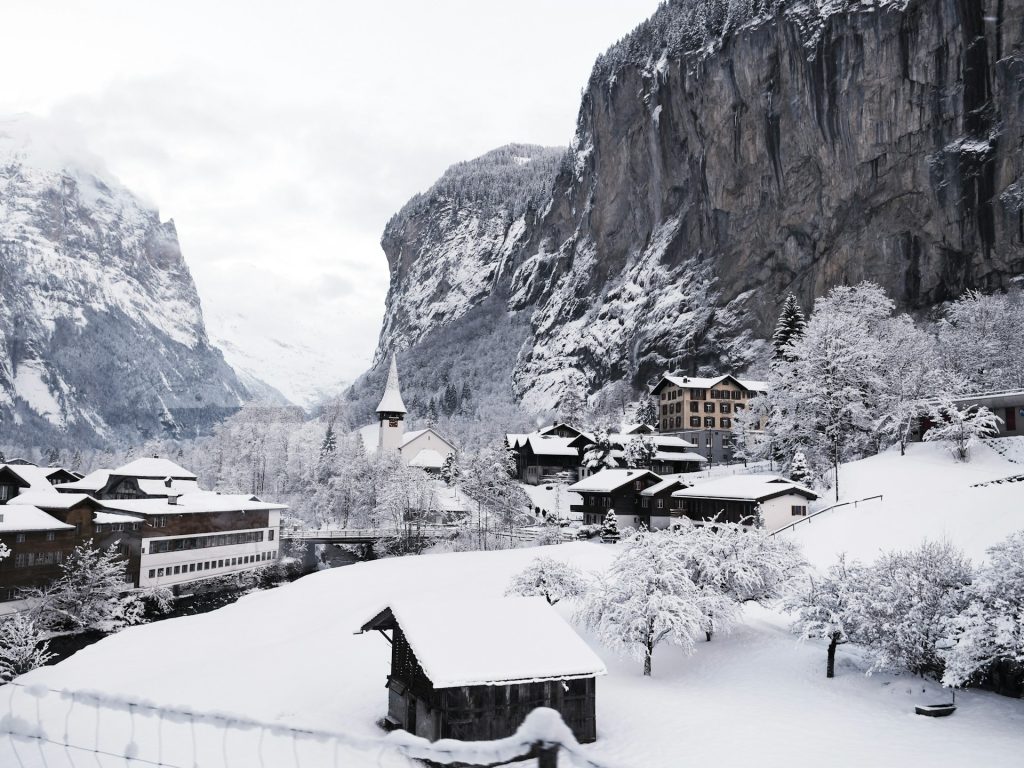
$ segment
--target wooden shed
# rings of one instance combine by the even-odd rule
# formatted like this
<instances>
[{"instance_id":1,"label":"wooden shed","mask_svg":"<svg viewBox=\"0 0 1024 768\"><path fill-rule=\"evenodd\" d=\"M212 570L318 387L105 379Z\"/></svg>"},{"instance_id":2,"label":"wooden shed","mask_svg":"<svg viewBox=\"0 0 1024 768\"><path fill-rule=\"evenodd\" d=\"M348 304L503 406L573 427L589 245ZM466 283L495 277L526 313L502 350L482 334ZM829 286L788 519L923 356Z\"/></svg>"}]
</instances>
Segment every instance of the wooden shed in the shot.
<instances>
[{"instance_id":1,"label":"wooden shed","mask_svg":"<svg viewBox=\"0 0 1024 768\"><path fill-rule=\"evenodd\" d=\"M607 673L603 663L577 634L545 600L531 596L467 600L423 600L395 602L363 625L360 631L378 630L391 642L392 660L387 685L389 695L386 724L431 740L450 738L468 741L498 739L512 735L532 709L543 706L558 710L581 744L596 740L596 677Z\"/></svg>"}]
</instances>

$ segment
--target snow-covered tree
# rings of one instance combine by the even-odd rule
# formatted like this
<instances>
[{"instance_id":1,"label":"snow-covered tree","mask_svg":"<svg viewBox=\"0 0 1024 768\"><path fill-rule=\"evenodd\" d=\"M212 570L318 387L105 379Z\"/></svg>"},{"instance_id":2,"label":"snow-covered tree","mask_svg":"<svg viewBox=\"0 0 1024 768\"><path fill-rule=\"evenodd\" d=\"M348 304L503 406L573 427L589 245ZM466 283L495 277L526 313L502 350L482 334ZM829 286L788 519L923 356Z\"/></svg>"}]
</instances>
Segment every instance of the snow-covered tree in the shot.
<instances>
[{"instance_id":1,"label":"snow-covered tree","mask_svg":"<svg viewBox=\"0 0 1024 768\"><path fill-rule=\"evenodd\" d=\"M1001 662L1024 664L1024 531L1018 531L988 550L988 561L979 571L966 592L967 605L947 623L950 647L942 651L946 666L942 683L952 686L961 686L986 673L992 665Z\"/></svg>"},{"instance_id":2,"label":"snow-covered tree","mask_svg":"<svg viewBox=\"0 0 1024 768\"><path fill-rule=\"evenodd\" d=\"M334 453L337 447L337 441L333 423L328 423L326 431L320 449L320 458L322 460Z\"/></svg>"},{"instance_id":3,"label":"snow-covered tree","mask_svg":"<svg viewBox=\"0 0 1024 768\"><path fill-rule=\"evenodd\" d=\"M614 446L611 440L607 429L599 429L594 436L594 443L587 446L584 452L584 466L592 471L599 471L606 468L614 468L618 466L616 461L612 454L614 450Z\"/></svg>"},{"instance_id":4,"label":"snow-covered tree","mask_svg":"<svg viewBox=\"0 0 1024 768\"><path fill-rule=\"evenodd\" d=\"M656 426L659 420L658 407L654 401L649 397L646 396L641 398L634 412L633 418L636 423L652 426Z\"/></svg>"},{"instance_id":5,"label":"snow-covered tree","mask_svg":"<svg viewBox=\"0 0 1024 768\"><path fill-rule=\"evenodd\" d=\"M54 655L48 652L48 643L43 641L43 633L31 618L22 613L15 613L0 624L0 681L6 682L20 675L28 672L47 663Z\"/></svg>"},{"instance_id":6,"label":"snow-covered tree","mask_svg":"<svg viewBox=\"0 0 1024 768\"><path fill-rule=\"evenodd\" d=\"M638 435L630 439L626 444L623 451L623 458L627 467L634 468L650 468L655 455L657 452L657 447L654 442L642 435Z\"/></svg>"},{"instance_id":7,"label":"snow-covered tree","mask_svg":"<svg viewBox=\"0 0 1024 768\"><path fill-rule=\"evenodd\" d=\"M924 441L929 442L941 441L947 444L952 454L961 461L967 461L970 450L979 440L996 435L1002 419L996 416L985 406L971 405L961 409L947 397L943 397L939 402L929 407L929 418L932 424L924 435Z\"/></svg>"},{"instance_id":8,"label":"snow-covered tree","mask_svg":"<svg viewBox=\"0 0 1024 768\"><path fill-rule=\"evenodd\" d=\"M802 451L797 451L794 455L790 463L789 476L793 482L804 484L810 482L812 478L810 472L805 455Z\"/></svg>"},{"instance_id":9,"label":"snow-covered tree","mask_svg":"<svg viewBox=\"0 0 1024 768\"><path fill-rule=\"evenodd\" d=\"M794 632L807 639L820 638L828 640L826 671L826 678L833 678L835 671L835 656L838 645L855 641L857 620L853 597L862 591L863 567L855 563L848 564L842 555L836 564L830 567L825 576L821 578L810 576L805 580L796 582L795 587L786 595L785 608L796 616L792 627Z\"/></svg>"},{"instance_id":10,"label":"snow-covered tree","mask_svg":"<svg viewBox=\"0 0 1024 768\"><path fill-rule=\"evenodd\" d=\"M967 587L972 581L972 568L962 553L949 543L926 542L915 550L882 554L874 565L864 571L860 587L852 597L857 629L857 642L868 650L875 669L905 670L918 675L939 678L943 672L942 648L946 643L946 626L951 618L960 614L967 604Z\"/></svg>"},{"instance_id":11,"label":"snow-covered tree","mask_svg":"<svg viewBox=\"0 0 1024 768\"><path fill-rule=\"evenodd\" d=\"M449 453L446 457L440 470L440 477L444 483L450 487L456 484L461 474L456 457L454 453Z\"/></svg>"},{"instance_id":12,"label":"snow-covered tree","mask_svg":"<svg viewBox=\"0 0 1024 768\"><path fill-rule=\"evenodd\" d=\"M551 606L563 599L575 599L584 594L588 584L581 571L574 565L548 557L537 557L525 569L513 577L506 591L506 595L543 596Z\"/></svg>"},{"instance_id":13,"label":"snow-covered tree","mask_svg":"<svg viewBox=\"0 0 1024 768\"><path fill-rule=\"evenodd\" d=\"M621 653L643 661L645 676L651 675L653 651L661 642L675 644L688 654L693 652L697 635L702 631L702 617L699 605L699 591L690 579L677 554L678 543L675 534L641 531L630 537L622 552L588 592L578 618L594 632L602 643Z\"/></svg>"},{"instance_id":14,"label":"snow-covered tree","mask_svg":"<svg viewBox=\"0 0 1024 768\"><path fill-rule=\"evenodd\" d=\"M462 488L468 497L474 501L477 507L476 527L480 548L484 548L491 530L507 530L509 541L515 528L528 520L527 511L532 508L529 498L514 477L514 460L507 451L504 443L489 446L468 457L462 464Z\"/></svg>"},{"instance_id":15,"label":"snow-covered tree","mask_svg":"<svg viewBox=\"0 0 1024 768\"><path fill-rule=\"evenodd\" d=\"M567 423L572 423L578 420L585 409L587 404L586 399L582 392L581 388L574 384L570 384L566 388L559 403L558 411L557 412L559 421Z\"/></svg>"},{"instance_id":16,"label":"snow-covered tree","mask_svg":"<svg viewBox=\"0 0 1024 768\"><path fill-rule=\"evenodd\" d=\"M1024 294L1018 289L1005 294L984 295L976 291L969 291L950 306L939 328L940 352L945 367L960 374L970 383L973 390L1001 390L1024 387L1024 334L1020 333L1024 325Z\"/></svg>"},{"instance_id":17,"label":"snow-covered tree","mask_svg":"<svg viewBox=\"0 0 1024 768\"><path fill-rule=\"evenodd\" d=\"M796 546L789 540L768 536L762 529L750 528L740 524L718 522L706 526L682 525L673 531L678 540L678 555L691 580L701 591L705 606L703 627L709 642L714 631L726 631L739 619L738 605L747 602L768 603L781 597L785 586L802 572L806 565Z\"/></svg>"},{"instance_id":18,"label":"snow-covered tree","mask_svg":"<svg viewBox=\"0 0 1024 768\"><path fill-rule=\"evenodd\" d=\"M617 518L613 509L609 509L602 524L600 534L601 538L607 541L618 541L620 537L620 533L618 527Z\"/></svg>"},{"instance_id":19,"label":"snow-covered tree","mask_svg":"<svg viewBox=\"0 0 1024 768\"><path fill-rule=\"evenodd\" d=\"M794 294L790 293L786 297L772 338L772 342L775 352L775 357L792 363L795 358L789 345L803 335L807 322Z\"/></svg>"},{"instance_id":20,"label":"snow-covered tree","mask_svg":"<svg viewBox=\"0 0 1024 768\"><path fill-rule=\"evenodd\" d=\"M46 588L30 590L28 594L35 604L32 611L32 619L43 628L69 630L78 632L93 629L110 632L144 621L145 604L140 593L132 592L127 581L126 561L119 555L116 543L104 550L94 549L90 539L74 549L61 565L62 576Z\"/></svg>"}]
</instances>

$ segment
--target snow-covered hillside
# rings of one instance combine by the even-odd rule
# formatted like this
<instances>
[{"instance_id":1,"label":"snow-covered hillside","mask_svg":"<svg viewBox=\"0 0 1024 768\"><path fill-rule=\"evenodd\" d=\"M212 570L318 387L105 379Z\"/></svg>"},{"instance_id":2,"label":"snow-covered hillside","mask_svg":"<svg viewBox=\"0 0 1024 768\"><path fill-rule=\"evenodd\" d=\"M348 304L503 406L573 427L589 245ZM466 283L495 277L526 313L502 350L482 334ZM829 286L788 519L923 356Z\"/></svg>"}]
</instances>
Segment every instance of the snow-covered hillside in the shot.
<instances>
[{"instance_id":1,"label":"snow-covered hillside","mask_svg":"<svg viewBox=\"0 0 1024 768\"><path fill-rule=\"evenodd\" d=\"M5 439L42 444L61 431L86 441L121 436L136 438L165 434L189 434L244 402L248 394L219 353L209 345L196 289L179 247L173 222L161 222L157 210L112 179L100 162L43 121L20 117L0 120L0 273L3 277L0 325L0 416Z\"/></svg>"},{"instance_id":2,"label":"snow-covered hillside","mask_svg":"<svg viewBox=\"0 0 1024 768\"><path fill-rule=\"evenodd\" d=\"M1015 530L1024 529L1024 483L1006 483L972 487L976 484L1024 473L1024 467L1005 458L995 449L1014 450L1020 438L1003 438L976 445L968 462L956 462L942 445L935 443L912 443L903 457L897 447L881 454L844 465L840 473L841 501L851 501L881 494L883 499L838 508L798 525L785 535L799 542L809 560L819 567L828 567L840 553L865 561L872 561L880 551L915 547L925 538L935 541L949 539L976 562L984 558L986 549ZM834 496L823 499L819 507L834 503Z\"/></svg>"}]
</instances>

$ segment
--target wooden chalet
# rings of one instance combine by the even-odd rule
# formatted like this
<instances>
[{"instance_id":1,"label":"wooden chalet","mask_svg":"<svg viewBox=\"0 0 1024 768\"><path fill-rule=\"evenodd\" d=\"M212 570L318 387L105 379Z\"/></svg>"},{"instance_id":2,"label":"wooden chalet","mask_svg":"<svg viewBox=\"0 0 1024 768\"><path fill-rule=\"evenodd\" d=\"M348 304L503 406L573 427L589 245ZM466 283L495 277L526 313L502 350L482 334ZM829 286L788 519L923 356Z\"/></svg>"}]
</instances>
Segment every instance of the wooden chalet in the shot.
<instances>
[{"instance_id":1,"label":"wooden chalet","mask_svg":"<svg viewBox=\"0 0 1024 768\"><path fill-rule=\"evenodd\" d=\"M471 600L407 601L390 605L361 627L360 632L377 630L391 642L391 672L387 679L388 697L387 725L432 740L451 738L469 741L500 739L513 734L531 710L541 706L557 710L581 744L596 740L596 677L607 673L602 662L576 633L541 597L513 597Z\"/></svg>"},{"instance_id":2,"label":"wooden chalet","mask_svg":"<svg viewBox=\"0 0 1024 768\"><path fill-rule=\"evenodd\" d=\"M679 504L677 512L695 522L717 521L750 524L760 515L766 530L773 531L786 525L795 519L808 514L808 502L818 499L817 494L802 485L777 475L754 474L730 476L704 482L672 492L672 498Z\"/></svg>"},{"instance_id":3,"label":"wooden chalet","mask_svg":"<svg viewBox=\"0 0 1024 768\"><path fill-rule=\"evenodd\" d=\"M642 494L645 490L663 483L663 478L649 470L637 469L605 469L581 480L568 488L570 492L578 493L583 498L583 504L571 506L572 511L582 513L584 524L593 525L602 523L609 510L614 510L620 528L630 527L637 528L643 525L649 528L667 527L669 521L652 520L652 512L657 512L656 499Z\"/></svg>"},{"instance_id":4,"label":"wooden chalet","mask_svg":"<svg viewBox=\"0 0 1024 768\"><path fill-rule=\"evenodd\" d=\"M581 457L579 449L573 446L573 441L580 436L560 436L555 433L547 434L539 432L525 434L510 434L505 437L509 447L516 457L516 472L519 480L534 485L553 480L575 481L579 476Z\"/></svg>"},{"instance_id":5,"label":"wooden chalet","mask_svg":"<svg viewBox=\"0 0 1024 768\"><path fill-rule=\"evenodd\" d=\"M27 588L43 586L61 575L60 565L78 543L75 527L63 522L35 506L9 503L0 506L0 540L12 553L0 561L0 602L18 599L20 591Z\"/></svg>"},{"instance_id":6,"label":"wooden chalet","mask_svg":"<svg viewBox=\"0 0 1024 768\"><path fill-rule=\"evenodd\" d=\"M625 448L631 440L641 437L652 444L655 449L650 465L642 468L661 474L675 474L693 472L703 469L708 460L696 451L696 445L676 435L662 435L642 432L624 432L608 434L609 440L613 447L612 457L620 467L626 467ZM578 450L581 456L585 456L586 448L595 443L594 437L586 434L582 434L571 441L570 446ZM581 475L586 476L589 471L585 468L581 468Z\"/></svg>"}]
</instances>

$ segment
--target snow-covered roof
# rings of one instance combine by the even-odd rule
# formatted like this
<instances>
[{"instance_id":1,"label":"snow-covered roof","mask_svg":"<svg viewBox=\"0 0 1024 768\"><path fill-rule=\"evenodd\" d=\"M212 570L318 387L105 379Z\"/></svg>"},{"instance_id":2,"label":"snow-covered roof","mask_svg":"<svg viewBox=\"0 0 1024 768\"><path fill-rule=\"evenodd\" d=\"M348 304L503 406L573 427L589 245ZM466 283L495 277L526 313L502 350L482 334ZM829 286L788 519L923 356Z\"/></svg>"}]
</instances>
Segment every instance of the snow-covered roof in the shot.
<instances>
[{"instance_id":1,"label":"snow-covered roof","mask_svg":"<svg viewBox=\"0 0 1024 768\"><path fill-rule=\"evenodd\" d=\"M29 505L8 505L0 506L0 532L43 531L74 530L74 526L62 522L37 507Z\"/></svg>"},{"instance_id":2,"label":"snow-covered roof","mask_svg":"<svg viewBox=\"0 0 1024 768\"><path fill-rule=\"evenodd\" d=\"M688 451L681 452L671 451L658 451L653 456L654 460L665 461L686 461L702 463L707 462L707 458L700 454Z\"/></svg>"},{"instance_id":3,"label":"snow-covered roof","mask_svg":"<svg viewBox=\"0 0 1024 768\"><path fill-rule=\"evenodd\" d=\"M400 443L400 447L404 447L416 439L428 433L439 439L454 450L455 446L435 429L431 427L405 432Z\"/></svg>"},{"instance_id":4,"label":"snow-covered roof","mask_svg":"<svg viewBox=\"0 0 1024 768\"><path fill-rule=\"evenodd\" d=\"M362 441L365 451L369 454L374 454L377 450L379 446L380 425L378 421L359 428L357 431Z\"/></svg>"},{"instance_id":5,"label":"snow-covered roof","mask_svg":"<svg viewBox=\"0 0 1024 768\"><path fill-rule=\"evenodd\" d=\"M660 481L661 477L648 470L638 469L606 469L589 476L570 486L568 490L575 492L611 492L630 482L634 481L649 475Z\"/></svg>"},{"instance_id":6,"label":"snow-covered roof","mask_svg":"<svg viewBox=\"0 0 1024 768\"><path fill-rule=\"evenodd\" d=\"M93 492L101 490L108 482L111 470L99 469L89 473L77 481L59 484L54 486L61 491L74 491Z\"/></svg>"},{"instance_id":7,"label":"snow-covered roof","mask_svg":"<svg viewBox=\"0 0 1024 768\"><path fill-rule=\"evenodd\" d=\"M701 389L709 389L727 379L732 379L748 390L759 392L767 391L767 382L759 380L744 379L728 374L715 377L701 377L675 376L666 374L662 378L662 382L667 381L679 387ZM660 388L661 381L655 388Z\"/></svg>"},{"instance_id":8,"label":"snow-covered roof","mask_svg":"<svg viewBox=\"0 0 1024 768\"><path fill-rule=\"evenodd\" d=\"M392 616L401 629L424 671L436 688L577 679L607 674L605 665L562 617L541 597L507 597L503 598L399 600L362 627L363 631L387 624ZM539 642L522 642L524 628Z\"/></svg>"},{"instance_id":9,"label":"snow-covered roof","mask_svg":"<svg viewBox=\"0 0 1024 768\"><path fill-rule=\"evenodd\" d=\"M180 480L172 479L169 488L165 479L139 479L137 483L141 491L150 496L166 496L170 494L182 495L199 491L198 481L194 480Z\"/></svg>"},{"instance_id":10,"label":"snow-covered roof","mask_svg":"<svg viewBox=\"0 0 1024 768\"><path fill-rule=\"evenodd\" d=\"M620 425L619 433L625 435L635 436L639 434L650 434L654 429L649 425L641 423L624 423Z\"/></svg>"},{"instance_id":11,"label":"snow-covered roof","mask_svg":"<svg viewBox=\"0 0 1024 768\"><path fill-rule=\"evenodd\" d=\"M731 499L749 501L762 501L772 497L789 493L795 493L810 499L817 499L817 494L804 486L777 475L766 474L728 476L697 483L693 486L673 492L672 496L680 498L704 498Z\"/></svg>"},{"instance_id":12,"label":"snow-covered roof","mask_svg":"<svg viewBox=\"0 0 1024 768\"><path fill-rule=\"evenodd\" d=\"M675 474L666 476L660 482L641 491L641 496L653 496L666 491L680 484L686 486L689 482L685 479L685 475Z\"/></svg>"},{"instance_id":13,"label":"snow-covered roof","mask_svg":"<svg viewBox=\"0 0 1024 768\"><path fill-rule=\"evenodd\" d=\"M169 478L195 480L197 476L170 460L156 457L149 457L137 459L110 472L111 475L141 478L153 478L160 479Z\"/></svg>"},{"instance_id":14,"label":"snow-covered roof","mask_svg":"<svg viewBox=\"0 0 1024 768\"><path fill-rule=\"evenodd\" d=\"M254 496L242 494L220 494L209 490L181 495L173 505L165 498L143 499L114 499L101 501L102 507L107 510L149 515L186 514L239 511L266 511L287 509L286 505L263 501Z\"/></svg>"},{"instance_id":15,"label":"snow-covered roof","mask_svg":"<svg viewBox=\"0 0 1024 768\"><path fill-rule=\"evenodd\" d=\"M80 504L90 502L96 504L95 500L83 493L62 493L52 488L48 490L42 489L37 490L31 489L22 493L8 501L8 505L23 505L34 506L45 510L50 509L68 510Z\"/></svg>"},{"instance_id":16,"label":"snow-covered roof","mask_svg":"<svg viewBox=\"0 0 1024 768\"><path fill-rule=\"evenodd\" d=\"M50 476L63 470L58 467L40 467L29 464L3 464L2 466L7 468L17 475L33 489L47 490L53 487L49 479Z\"/></svg>"},{"instance_id":17,"label":"snow-covered roof","mask_svg":"<svg viewBox=\"0 0 1024 768\"><path fill-rule=\"evenodd\" d=\"M131 524L144 522L144 518L123 514L105 511L98 511L94 513L93 523L98 524Z\"/></svg>"},{"instance_id":18,"label":"snow-covered roof","mask_svg":"<svg viewBox=\"0 0 1024 768\"><path fill-rule=\"evenodd\" d=\"M376 410L377 413L397 413L406 414L407 410L401 396L397 368L397 362L396 355L392 354L389 372L383 396Z\"/></svg>"},{"instance_id":19,"label":"snow-covered roof","mask_svg":"<svg viewBox=\"0 0 1024 768\"><path fill-rule=\"evenodd\" d=\"M432 449L424 449L419 451L413 459L408 462L409 466L427 469L439 469L443 466L445 459L436 451Z\"/></svg>"},{"instance_id":20,"label":"snow-covered roof","mask_svg":"<svg viewBox=\"0 0 1024 768\"><path fill-rule=\"evenodd\" d=\"M579 456L579 452L576 448L569 446L575 438L563 438L544 435L534 434L528 437L527 442L535 455Z\"/></svg>"},{"instance_id":21,"label":"snow-covered roof","mask_svg":"<svg viewBox=\"0 0 1024 768\"><path fill-rule=\"evenodd\" d=\"M522 446L530 436L532 434L539 434L537 433L507 433L506 437L509 447L514 449Z\"/></svg>"}]
</instances>

